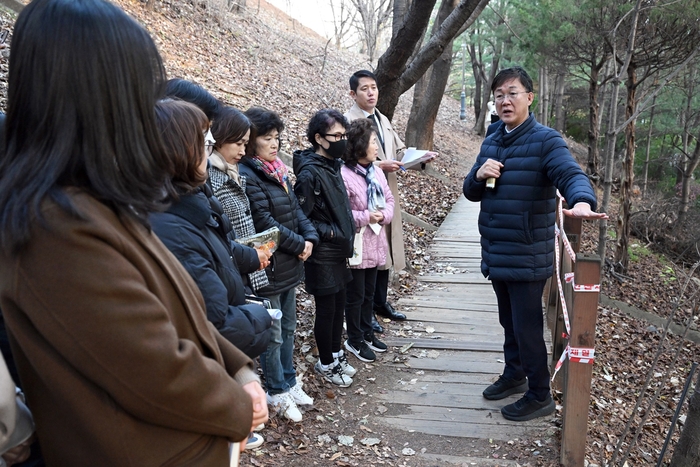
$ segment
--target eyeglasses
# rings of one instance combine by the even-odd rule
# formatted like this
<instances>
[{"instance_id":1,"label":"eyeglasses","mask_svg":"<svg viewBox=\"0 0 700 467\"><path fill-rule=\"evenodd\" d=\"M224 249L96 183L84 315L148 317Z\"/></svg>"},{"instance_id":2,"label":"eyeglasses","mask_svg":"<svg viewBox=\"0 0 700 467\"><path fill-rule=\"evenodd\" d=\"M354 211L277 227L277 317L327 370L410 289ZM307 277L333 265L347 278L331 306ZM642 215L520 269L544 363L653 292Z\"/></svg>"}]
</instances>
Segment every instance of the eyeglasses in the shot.
<instances>
[{"instance_id":1,"label":"eyeglasses","mask_svg":"<svg viewBox=\"0 0 700 467\"><path fill-rule=\"evenodd\" d=\"M345 133L337 133L333 134L323 134L322 136L327 139L327 137L333 137L336 141L341 140L346 140L347 138L347 134Z\"/></svg>"},{"instance_id":2,"label":"eyeglasses","mask_svg":"<svg viewBox=\"0 0 700 467\"><path fill-rule=\"evenodd\" d=\"M215 139L214 139L210 129L207 129L207 131L203 132L204 134L205 156L208 157L213 153L215 144L216 143Z\"/></svg>"},{"instance_id":3,"label":"eyeglasses","mask_svg":"<svg viewBox=\"0 0 700 467\"><path fill-rule=\"evenodd\" d=\"M504 101L507 97L511 102L513 101L517 98L518 94L529 93L529 91L522 91L520 92L511 92L504 94L495 94L494 97L495 102L500 103Z\"/></svg>"}]
</instances>

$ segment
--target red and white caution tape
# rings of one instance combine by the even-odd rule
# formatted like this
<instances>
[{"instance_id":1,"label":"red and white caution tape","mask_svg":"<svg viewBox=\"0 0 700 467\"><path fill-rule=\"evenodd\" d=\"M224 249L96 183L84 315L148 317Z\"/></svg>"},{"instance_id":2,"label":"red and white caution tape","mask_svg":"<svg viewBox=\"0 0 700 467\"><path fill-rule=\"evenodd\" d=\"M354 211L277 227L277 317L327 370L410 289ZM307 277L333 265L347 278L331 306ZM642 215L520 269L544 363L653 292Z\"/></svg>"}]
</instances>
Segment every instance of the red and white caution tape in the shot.
<instances>
[{"instance_id":1,"label":"red and white caution tape","mask_svg":"<svg viewBox=\"0 0 700 467\"><path fill-rule=\"evenodd\" d=\"M571 362L575 362L587 364L593 364L595 359L595 349L591 348L585 348L571 347L568 343L556 365L551 380L553 381L556 375L562 366L567 357L568 357Z\"/></svg>"},{"instance_id":2,"label":"red and white caution tape","mask_svg":"<svg viewBox=\"0 0 700 467\"><path fill-rule=\"evenodd\" d=\"M564 247L573 262L575 262L575 254L567 237L563 229L563 225L564 217L562 204L559 203L557 222L555 224L555 271L558 289L566 331L563 337L568 340L571 333L571 329L569 316L561 278L560 261L561 254L559 244L559 238L561 237ZM552 381L568 357L570 361L588 364L592 364L595 359L595 350L591 348L572 347L568 343L555 367L552 377ZM575 284L575 274L572 272L564 274L564 279L566 283L571 284L575 292L600 292L600 284ZM557 195L563 201L564 199L557 190ZM562 228L559 227L559 222L561 222Z\"/></svg>"},{"instance_id":3,"label":"red and white caution tape","mask_svg":"<svg viewBox=\"0 0 700 467\"><path fill-rule=\"evenodd\" d=\"M568 355L569 346L567 343L567 346L562 353L556 365L553 373L550 381L554 381L556 375L562 366L564 362Z\"/></svg>"},{"instance_id":4,"label":"red and white caution tape","mask_svg":"<svg viewBox=\"0 0 700 467\"><path fill-rule=\"evenodd\" d=\"M557 190L557 195L560 199L560 203L558 205L558 211L557 222L555 222L555 230L559 229L558 225L561 224L561 231L560 233L564 247L572 261L575 263L576 259L576 255L563 229L564 222L563 205L564 199Z\"/></svg>"},{"instance_id":5,"label":"red and white caution tape","mask_svg":"<svg viewBox=\"0 0 700 467\"><path fill-rule=\"evenodd\" d=\"M587 363L593 364L595 357L595 348L586 348L570 347L568 352L569 356L569 360L574 362Z\"/></svg>"},{"instance_id":6,"label":"red and white caution tape","mask_svg":"<svg viewBox=\"0 0 700 467\"><path fill-rule=\"evenodd\" d=\"M568 338L571 330L569 317L561 279L560 264L560 252L559 247L558 238L555 238L555 273L557 282L558 290L562 308L562 313L564 320L566 331L566 335L563 337ZM558 237L559 233L559 229L555 229L555 236Z\"/></svg>"},{"instance_id":7,"label":"red and white caution tape","mask_svg":"<svg viewBox=\"0 0 700 467\"><path fill-rule=\"evenodd\" d=\"M600 284L579 284L573 283L573 287L574 291L579 292L600 292Z\"/></svg>"}]
</instances>

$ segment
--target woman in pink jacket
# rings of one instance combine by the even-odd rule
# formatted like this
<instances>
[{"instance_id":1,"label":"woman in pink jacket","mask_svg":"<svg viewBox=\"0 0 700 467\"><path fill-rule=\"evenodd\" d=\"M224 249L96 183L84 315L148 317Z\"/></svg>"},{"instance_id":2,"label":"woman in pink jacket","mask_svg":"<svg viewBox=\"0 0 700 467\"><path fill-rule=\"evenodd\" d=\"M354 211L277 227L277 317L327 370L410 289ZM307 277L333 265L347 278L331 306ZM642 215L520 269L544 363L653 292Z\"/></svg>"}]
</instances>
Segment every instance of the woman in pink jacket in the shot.
<instances>
[{"instance_id":1,"label":"woman in pink jacket","mask_svg":"<svg viewBox=\"0 0 700 467\"><path fill-rule=\"evenodd\" d=\"M387 346L376 337L372 329L373 301L377 268L385 264L388 252L388 245L384 227L392 221L394 209L394 199L382 170L376 170L374 163L378 154L378 144L374 128L368 119L359 119L352 122L347 132L348 143L344 156L345 164L342 168L341 172L346 188L356 228L356 235L362 235L362 257L360 265L350 265L353 280L347 286L346 305L345 309L348 339L345 343L345 348L363 362L373 362L376 358L375 352L386 352Z\"/></svg>"}]
</instances>

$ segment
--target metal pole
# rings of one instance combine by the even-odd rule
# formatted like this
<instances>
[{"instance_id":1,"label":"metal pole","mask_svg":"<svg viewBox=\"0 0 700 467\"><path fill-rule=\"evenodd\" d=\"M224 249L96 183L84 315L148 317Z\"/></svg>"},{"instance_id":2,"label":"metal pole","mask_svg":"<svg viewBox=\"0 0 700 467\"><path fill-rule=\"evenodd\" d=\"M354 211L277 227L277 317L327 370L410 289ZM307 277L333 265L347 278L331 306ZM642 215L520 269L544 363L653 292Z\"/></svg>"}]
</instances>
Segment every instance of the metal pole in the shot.
<instances>
[{"instance_id":1,"label":"metal pole","mask_svg":"<svg viewBox=\"0 0 700 467\"><path fill-rule=\"evenodd\" d=\"M463 42L461 47L462 57L462 88L460 100L461 101L460 116L460 120L466 120L466 93L465 70L466 43L467 42Z\"/></svg>"},{"instance_id":2,"label":"metal pole","mask_svg":"<svg viewBox=\"0 0 700 467\"><path fill-rule=\"evenodd\" d=\"M677 422L691 383L698 366L696 361L692 366L679 401L676 410L672 419L671 424L662 449L656 465L658 467L662 465L666 450L673 434Z\"/></svg>"}]
</instances>

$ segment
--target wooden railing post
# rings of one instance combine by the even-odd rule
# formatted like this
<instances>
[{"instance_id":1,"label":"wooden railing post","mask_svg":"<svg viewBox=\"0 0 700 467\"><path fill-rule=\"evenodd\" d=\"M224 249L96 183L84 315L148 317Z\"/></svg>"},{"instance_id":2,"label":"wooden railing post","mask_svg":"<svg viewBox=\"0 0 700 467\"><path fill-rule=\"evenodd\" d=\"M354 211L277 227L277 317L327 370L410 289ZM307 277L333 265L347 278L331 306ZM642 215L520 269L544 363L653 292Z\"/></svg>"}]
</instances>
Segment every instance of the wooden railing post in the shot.
<instances>
[{"instance_id":1,"label":"wooden railing post","mask_svg":"<svg viewBox=\"0 0 700 467\"><path fill-rule=\"evenodd\" d=\"M546 318L552 337L552 359L550 365L550 370L553 374L558 361L566 345L566 340L563 336L567 333L563 317L563 312L558 289L557 279L553 277L548 280L545 290ZM565 216L563 220L563 228L574 254L579 252L582 227L582 219ZM560 252L559 266L561 282L565 283L566 274L573 272L573 262L563 244L563 239L559 237L557 246ZM559 390L563 390L563 376L566 370L564 367L551 384L553 388ZM564 287L564 293L567 304L572 304L572 292L570 287ZM557 213L559 210L559 204L561 200L557 197ZM562 220L557 218L557 222L561 225ZM556 263L553 273L556 274ZM556 254L554 260L556 262Z\"/></svg>"},{"instance_id":2,"label":"wooden railing post","mask_svg":"<svg viewBox=\"0 0 700 467\"><path fill-rule=\"evenodd\" d=\"M571 334L569 343L571 350L569 357L564 363L563 422L561 456L561 465L565 467L583 467L584 463L592 371L594 356L589 353L595 346L595 331L600 285L600 258L596 255L577 254L574 270L573 301L570 311Z\"/></svg>"}]
</instances>

